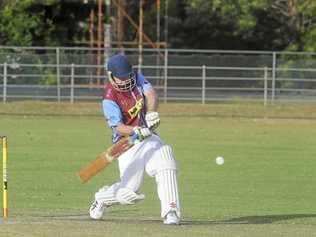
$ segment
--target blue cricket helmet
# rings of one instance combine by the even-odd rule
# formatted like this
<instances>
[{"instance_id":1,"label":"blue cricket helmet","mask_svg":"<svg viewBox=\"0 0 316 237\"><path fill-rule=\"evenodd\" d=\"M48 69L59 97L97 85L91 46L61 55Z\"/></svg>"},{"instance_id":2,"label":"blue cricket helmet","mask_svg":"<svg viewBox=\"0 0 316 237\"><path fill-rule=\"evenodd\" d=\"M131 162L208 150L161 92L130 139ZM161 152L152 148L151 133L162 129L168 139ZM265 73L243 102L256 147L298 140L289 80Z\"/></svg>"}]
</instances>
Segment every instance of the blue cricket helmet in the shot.
<instances>
[{"instance_id":1,"label":"blue cricket helmet","mask_svg":"<svg viewBox=\"0 0 316 237\"><path fill-rule=\"evenodd\" d=\"M117 54L109 58L106 69L107 69L110 83L114 86L113 87L119 91L123 91L123 92L132 90L135 87L136 83L136 77L131 64L130 63L127 57L121 54Z\"/></svg>"},{"instance_id":2,"label":"blue cricket helmet","mask_svg":"<svg viewBox=\"0 0 316 237\"><path fill-rule=\"evenodd\" d=\"M118 78L124 78L129 77L129 74L132 73L132 67L126 56L119 54L118 54L109 58L107 65L107 70L110 71L111 71L112 75Z\"/></svg>"}]
</instances>

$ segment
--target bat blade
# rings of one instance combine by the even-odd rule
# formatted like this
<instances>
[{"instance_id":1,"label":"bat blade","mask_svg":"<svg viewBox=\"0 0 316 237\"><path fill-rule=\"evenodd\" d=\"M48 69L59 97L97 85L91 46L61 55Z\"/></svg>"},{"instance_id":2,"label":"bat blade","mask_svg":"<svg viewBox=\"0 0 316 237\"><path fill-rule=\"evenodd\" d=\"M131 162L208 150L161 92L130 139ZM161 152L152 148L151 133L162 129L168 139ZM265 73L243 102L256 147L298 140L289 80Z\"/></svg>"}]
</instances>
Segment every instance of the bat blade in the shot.
<instances>
[{"instance_id":1,"label":"bat blade","mask_svg":"<svg viewBox=\"0 0 316 237\"><path fill-rule=\"evenodd\" d=\"M97 158L85 167L81 169L78 173L78 175L82 183L85 183L111 163L113 160L117 158L122 154L129 149L134 145L134 140L130 137L127 137L123 138L118 142L110 147L104 152L103 152L97 156Z\"/></svg>"},{"instance_id":2,"label":"bat blade","mask_svg":"<svg viewBox=\"0 0 316 237\"><path fill-rule=\"evenodd\" d=\"M82 183L85 183L98 173L108 165L110 164L110 162L106 157L106 152L104 152L97 156L97 158L88 165L80 170L78 173L78 175Z\"/></svg>"}]
</instances>

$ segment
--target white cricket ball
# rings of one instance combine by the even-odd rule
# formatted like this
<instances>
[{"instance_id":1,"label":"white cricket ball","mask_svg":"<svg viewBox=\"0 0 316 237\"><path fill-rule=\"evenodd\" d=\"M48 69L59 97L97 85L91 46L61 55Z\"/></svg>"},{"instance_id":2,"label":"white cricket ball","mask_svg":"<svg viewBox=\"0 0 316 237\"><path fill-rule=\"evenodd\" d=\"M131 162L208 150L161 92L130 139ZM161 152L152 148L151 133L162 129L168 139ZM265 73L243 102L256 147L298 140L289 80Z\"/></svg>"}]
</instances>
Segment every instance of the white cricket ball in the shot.
<instances>
[{"instance_id":1,"label":"white cricket ball","mask_svg":"<svg viewBox=\"0 0 316 237\"><path fill-rule=\"evenodd\" d=\"M215 159L217 160L215 160L217 165L223 165L224 163L224 158L220 156L219 156Z\"/></svg>"}]
</instances>

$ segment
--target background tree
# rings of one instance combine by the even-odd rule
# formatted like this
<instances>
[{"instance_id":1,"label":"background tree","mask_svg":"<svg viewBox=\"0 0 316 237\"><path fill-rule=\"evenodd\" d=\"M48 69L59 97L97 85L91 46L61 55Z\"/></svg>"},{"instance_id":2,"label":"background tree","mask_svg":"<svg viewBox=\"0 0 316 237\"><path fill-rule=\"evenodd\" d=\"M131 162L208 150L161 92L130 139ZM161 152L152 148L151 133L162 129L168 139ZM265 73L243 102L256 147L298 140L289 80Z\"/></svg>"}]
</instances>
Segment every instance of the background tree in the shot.
<instances>
[{"instance_id":1,"label":"background tree","mask_svg":"<svg viewBox=\"0 0 316 237\"><path fill-rule=\"evenodd\" d=\"M278 50L288 49L293 50L303 50L316 51L316 43L312 40L315 35L316 11L316 1L310 0L193 0L186 3L196 11L207 11L210 16L216 14L220 15L220 22L229 22L231 32L221 28L222 34L232 36L234 36L231 43L234 48L243 49ZM239 45L235 40L240 41ZM190 19L190 15L188 15L187 19ZM226 39L222 35L220 38ZM219 28L215 26L215 29Z\"/></svg>"},{"instance_id":2,"label":"background tree","mask_svg":"<svg viewBox=\"0 0 316 237\"><path fill-rule=\"evenodd\" d=\"M44 18L44 13L38 9L34 13L31 9L35 2L34 0L16 1L7 1L2 2L1 6L0 19L0 43L7 45L19 45L28 46L33 45L34 38L39 37L44 37L46 36L41 36L43 25L46 20ZM52 29L53 25L49 25L46 30L49 31ZM47 33L43 34L47 36Z\"/></svg>"},{"instance_id":3,"label":"background tree","mask_svg":"<svg viewBox=\"0 0 316 237\"><path fill-rule=\"evenodd\" d=\"M316 0L171 0L169 4L169 23L168 46L172 48L220 49L251 50L281 50L316 51ZM96 7L96 2L91 0L86 4L82 1L34 0L1 0L0 5L0 45L43 46L88 46L89 38L88 30L89 12L91 8ZM156 0L146 0L144 8L145 17L144 22L144 30L154 42L156 37ZM139 6L139 1L126 1L125 9L136 22L138 22ZM137 31L124 19L124 41L137 41ZM161 32L164 28L162 15L161 22ZM162 13L164 6L164 1L162 1ZM117 10L112 3L113 10Z\"/></svg>"},{"instance_id":4,"label":"background tree","mask_svg":"<svg viewBox=\"0 0 316 237\"><path fill-rule=\"evenodd\" d=\"M42 46L44 45L48 46L63 45L61 46L79 45L88 39L88 22L89 6L85 5L81 2L66 1L61 3L56 0L47 0L43 1L33 0L25 0L21 1L7 0L0 5L0 45Z\"/></svg>"}]
</instances>

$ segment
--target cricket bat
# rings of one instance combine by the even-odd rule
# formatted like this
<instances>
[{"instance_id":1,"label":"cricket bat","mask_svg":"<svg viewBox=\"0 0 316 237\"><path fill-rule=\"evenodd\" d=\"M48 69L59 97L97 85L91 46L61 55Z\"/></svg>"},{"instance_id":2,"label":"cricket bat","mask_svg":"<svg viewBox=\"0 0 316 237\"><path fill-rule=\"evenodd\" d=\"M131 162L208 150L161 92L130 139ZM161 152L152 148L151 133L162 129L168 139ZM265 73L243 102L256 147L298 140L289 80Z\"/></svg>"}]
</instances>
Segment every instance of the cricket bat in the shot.
<instances>
[{"instance_id":1,"label":"cricket bat","mask_svg":"<svg viewBox=\"0 0 316 237\"><path fill-rule=\"evenodd\" d=\"M124 137L119 141L111 146L105 151L98 155L96 159L89 164L83 168L78 172L78 175L82 183L84 183L91 179L94 176L99 172L109 165L113 160L117 158L122 154L133 146L135 142L135 138L128 136L129 137Z\"/></svg>"}]
</instances>

